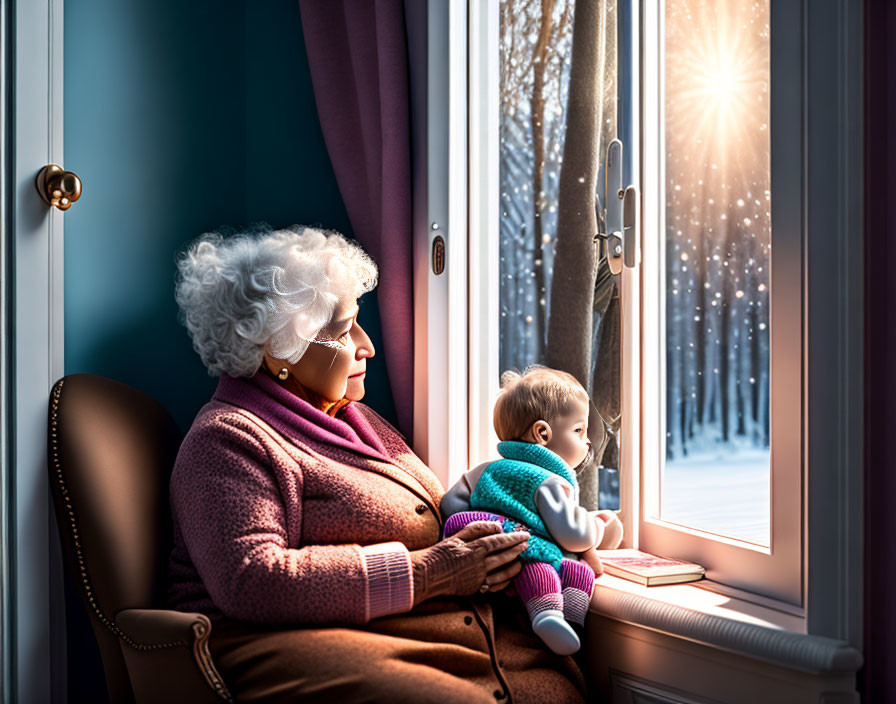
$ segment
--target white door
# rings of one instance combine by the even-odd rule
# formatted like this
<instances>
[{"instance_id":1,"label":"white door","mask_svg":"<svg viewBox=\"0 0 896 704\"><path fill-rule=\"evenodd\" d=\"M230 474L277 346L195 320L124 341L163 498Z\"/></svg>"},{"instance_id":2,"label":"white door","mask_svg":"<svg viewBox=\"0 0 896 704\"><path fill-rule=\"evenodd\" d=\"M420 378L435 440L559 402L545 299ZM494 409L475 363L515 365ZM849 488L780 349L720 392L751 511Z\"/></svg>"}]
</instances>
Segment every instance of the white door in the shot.
<instances>
[{"instance_id":1,"label":"white door","mask_svg":"<svg viewBox=\"0 0 896 704\"><path fill-rule=\"evenodd\" d=\"M2 567L2 689L4 701L38 702L65 701L65 673L64 607L61 562L48 483L46 452L48 398L53 382L63 374L63 213L42 202L35 186L36 173L47 163L62 163L62 0L2 4L3 83L9 97L2 105L2 218L4 253L4 275L2 401L3 478Z\"/></svg>"}]
</instances>

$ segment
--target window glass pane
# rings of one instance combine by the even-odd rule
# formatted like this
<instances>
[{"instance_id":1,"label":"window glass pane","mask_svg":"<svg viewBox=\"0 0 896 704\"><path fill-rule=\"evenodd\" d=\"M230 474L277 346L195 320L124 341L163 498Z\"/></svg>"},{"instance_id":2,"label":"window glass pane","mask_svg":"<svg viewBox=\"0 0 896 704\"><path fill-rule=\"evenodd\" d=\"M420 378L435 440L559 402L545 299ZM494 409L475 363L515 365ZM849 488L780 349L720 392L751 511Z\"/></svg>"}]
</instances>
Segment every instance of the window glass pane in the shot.
<instances>
[{"instance_id":1,"label":"window glass pane","mask_svg":"<svg viewBox=\"0 0 896 704\"><path fill-rule=\"evenodd\" d=\"M567 301L552 300L555 241L564 234L557 232L560 176L563 164L575 6L574 0L501 0L500 75L500 371L546 362L548 321L552 315L562 314ZM583 505L618 509L619 407L619 298L617 277L610 275L605 262L599 266L592 304L593 336L587 343L592 369L585 385L593 401L589 422L589 435L595 448L605 444L594 464L579 475ZM600 4L605 21L601 36L586 38L601 44L600 153L605 153L607 145L617 134L617 14L614 1L592 0ZM601 170L597 197L603 202L603 174ZM586 274L573 270L563 274L587 280Z\"/></svg>"},{"instance_id":2,"label":"window glass pane","mask_svg":"<svg viewBox=\"0 0 896 704\"><path fill-rule=\"evenodd\" d=\"M770 498L769 396L770 169L769 128L769 0L666 0L663 61L665 161L665 353L665 465L661 478L661 519L768 546Z\"/></svg>"}]
</instances>

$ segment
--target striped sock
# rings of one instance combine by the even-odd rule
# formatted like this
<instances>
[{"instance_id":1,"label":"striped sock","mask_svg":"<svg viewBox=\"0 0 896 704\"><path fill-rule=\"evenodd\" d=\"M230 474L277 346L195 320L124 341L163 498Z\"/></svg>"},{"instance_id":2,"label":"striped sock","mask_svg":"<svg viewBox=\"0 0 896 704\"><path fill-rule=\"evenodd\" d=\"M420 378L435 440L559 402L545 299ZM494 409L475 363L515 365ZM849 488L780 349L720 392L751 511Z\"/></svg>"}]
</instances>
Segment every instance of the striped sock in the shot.
<instances>
[{"instance_id":1,"label":"striped sock","mask_svg":"<svg viewBox=\"0 0 896 704\"><path fill-rule=\"evenodd\" d=\"M563 607L562 607L564 618L568 621L583 626L586 618L590 601L590 597L583 590L568 587L563 589L562 593Z\"/></svg>"},{"instance_id":2,"label":"striped sock","mask_svg":"<svg viewBox=\"0 0 896 704\"><path fill-rule=\"evenodd\" d=\"M540 613L546 611L556 611L563 614L563 596L560 594L548 594L536 597L524 602L531 621Z\"/></svg>"},{"instance_id":3,"label":"striped sock","mask_svg":"<svg viewBox=\"0 0 896 704\"><path fill-rule=\"evenodd\" d=\"M546 563L526 563L514 581L514 588L524 602L531 618L540 612L549 609L562 611L563 607L559 574L552 566Z\"/></svg>"},{"instance_id":4,"label":"striped sock","mask_svg":"<svg viewBox=\"0 0 896 704\"><path fill-rule=\"evenodd\" d=\"M564 618L573 623L583 625L587 614L594 583L595 576L591 567L585 563L564 558L561 563L560 579L562 587L563 608Z\"/></svg>"}]
</instances>

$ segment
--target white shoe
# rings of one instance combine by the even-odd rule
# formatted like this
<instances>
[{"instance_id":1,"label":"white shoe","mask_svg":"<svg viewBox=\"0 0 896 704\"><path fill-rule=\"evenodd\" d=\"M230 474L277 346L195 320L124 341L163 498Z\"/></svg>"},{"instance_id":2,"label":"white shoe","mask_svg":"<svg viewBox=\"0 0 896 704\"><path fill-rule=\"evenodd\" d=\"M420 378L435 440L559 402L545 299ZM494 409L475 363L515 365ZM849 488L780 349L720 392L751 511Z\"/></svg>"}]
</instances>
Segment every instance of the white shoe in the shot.
<instances>
[{"instance_id":1,"label":"white shoe","mask_svg":"<svg viewBox=\"0 0 896 704\"><path fill-rule=\"evenodd\" d=\"M580 650L580 641L578 636L564 618L562 611L551 609L538 612L532 619L532 626L534 631L552 651L560 655L570 655Z\"/></svg>"}]
</instances>

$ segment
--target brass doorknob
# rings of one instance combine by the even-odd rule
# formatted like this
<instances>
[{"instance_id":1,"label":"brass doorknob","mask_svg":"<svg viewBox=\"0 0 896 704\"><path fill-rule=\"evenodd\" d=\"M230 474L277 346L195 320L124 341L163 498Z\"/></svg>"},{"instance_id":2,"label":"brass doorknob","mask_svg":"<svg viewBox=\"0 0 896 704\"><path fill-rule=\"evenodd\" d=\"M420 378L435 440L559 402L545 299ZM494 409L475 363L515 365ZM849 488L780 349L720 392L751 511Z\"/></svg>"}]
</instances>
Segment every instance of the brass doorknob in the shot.
<instances>
[{"instance_id":1,"label":"brass doorknob","mask_svg":"<svg viewBox=\"0 0 896 704\"><path fill-rule=\"evenodd\" d=\"M41 197L46 203L63 211L69 209L72 203L80 198L82 187L81 180L74 172L66 171L56 164L49 164L42 168L38 174L36 180L37 189Z\"/></svg>"}]
</instances>

